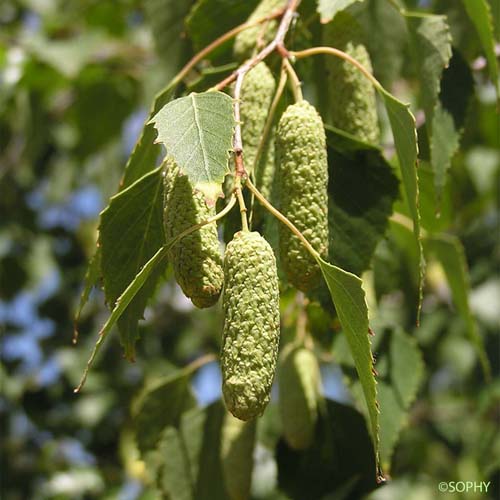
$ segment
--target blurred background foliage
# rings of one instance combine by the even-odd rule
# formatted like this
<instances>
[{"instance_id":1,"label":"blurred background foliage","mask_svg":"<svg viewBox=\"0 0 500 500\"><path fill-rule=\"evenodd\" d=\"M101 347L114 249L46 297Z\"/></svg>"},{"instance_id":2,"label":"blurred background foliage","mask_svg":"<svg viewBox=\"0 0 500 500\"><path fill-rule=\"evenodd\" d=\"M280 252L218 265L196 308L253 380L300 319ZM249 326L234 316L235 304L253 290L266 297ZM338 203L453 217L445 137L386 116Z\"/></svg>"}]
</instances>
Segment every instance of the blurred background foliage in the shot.
<instances>
[{"instance_id":1,"label":"blurred background foliage","mask_svg":"<svg viewBox=\"0 0 500 500\"><path fill-rule=\"evenodd\" d=\"M166 379L166 401L173 381L184 380L187 372L176 370L207 353L218 353L222 320L220 306L207 313L195 310L171 280L164 279L142 320L135 364L124 361L118 341L109 341L80 396L72 393L107 313L102 292L95 289L80 321L81 338L78 347L72 347L73 321L87 262L94 253L98 215L118 188L124 165L141 129L153 96L197 49L246 18L257 2L141 0L5 0L0 3L0 223L1 427L1 495L6 500L34 498L101 498L138 499L155 498L169 480L162 472L155 487L150 479L161 458L154 454L141 461L134 439L132 413L144 427L141 439L152 424L136 399L144 386ZM420 168L422 224L429 231L445 231L462 241L471 283L470 303L495 376L490 384L484 380L474 347L465 335L466 323L457 313L441 263L429 255L421 327L415 328L416 264L410 233L393 221L378 244L364 277L372 311L373 347L376 357L382 413L382 460L393 481L369 495L374 499L423 499L440 497L436 485L441 481L491 481L489 494L464 494L463 498L498 498L500 494L500 405L499 352L500 256L499 239L500 132L493 85L488 80L478 40L460 2L407 0L405 6L447 15L452 30L454 50L463 70L449 85L449 102L462 102L463 137L446 179L438 218L432 171L425 157L425 134L419 134L422 162ZM333 413L337 459L318 447L303 456L291 453L281 441L275 398L259 424L252 494L255 499L314 498L357 498L375 488L371 446L363 420L356 409L359 395L352 364L337 322L314 302L308 308L310 326L322 364L324 392L329 399L326 419L318 429L319 443ZM376 76L415 111L421 108L419 85L403 21L386 0L367 0L358 15L365 25ZM208 362L187 379L187 391L195 395L182 421L194 435L220 427L220 376L217 362ZM231 67L230 46L217 50L212 61L189 76L189 88L205 88ZM293 293L283 293L285 340L293 328ZM352 187L353 199L367 195L359 178ZM392 158L391 139L385 123L384 150ZM200 468L209 467L210 457L200 452ZM498 35L500 7L491 9ZM360 489L353 489L353 475L363 477ZM170 438L164 434L164 449L172 453ZM304 88L313 100L316 88ZM392 177L380 184L392 187ZM403 204L396 202L395 209L404 212ZM339 209L351 210L338 199ZM409 377L404 363L414 368ZM172 414L169 406L158 411Z\"/></svg>"}]
</instances>

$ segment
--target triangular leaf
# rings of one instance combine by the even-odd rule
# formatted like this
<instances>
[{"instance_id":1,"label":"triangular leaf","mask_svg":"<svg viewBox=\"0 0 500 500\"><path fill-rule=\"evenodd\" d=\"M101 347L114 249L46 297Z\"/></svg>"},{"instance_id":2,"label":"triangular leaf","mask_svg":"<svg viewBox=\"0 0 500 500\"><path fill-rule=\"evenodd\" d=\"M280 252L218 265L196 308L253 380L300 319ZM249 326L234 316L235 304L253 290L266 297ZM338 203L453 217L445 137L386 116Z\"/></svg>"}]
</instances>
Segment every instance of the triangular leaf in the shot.
<instances>
[{"instance_id":1,"label":"triangular leaf","mask_svg":"<svg viewBox=\"0 0 500 500\"><path fill-rule=\"evenodd\" d=\"M327 23L331 21L335 16L339 12L345 9L355 2L361 2L365 0L318 0L318 5L317 10L320 15L321 19L321 23Z\"/></svg>"},{"instance_id":2,"label":"triangular leaf","mask_svg":"<svg viewBox=\"0 0 500 500\"><path fill-rule=\"evenodd\" d=\"M117 299L132 281L140 270L165 242L163 226L163 181L161 167L159 167L112 198L109 206L102 212L99 233L99 241L102 254L101 269L104 281L104 287L107 300L112 310ZM130 360L134 358L134 346L138 335L137 328L147 302L154 290L160 273L153 273L119 320L119 326L126 357Z\"/></svg>"},{"instance_id":3,"label":"triangular leaf","mask_svg":"<svg viewBox=\"0 0 500 500\"><path fill-rule=\"evenodd\" d=\"M463 247L460 241L454 236L442 234L438 236L430 236L424 240L427 249L436 255L444 270L449 284L455 305L467 326L467 332L471 342L475 347L484 373L486 378L490 380L491 374L491 368L487 357L483 340L479 333L475 319L470 308L469 298L470 288L469 278L466 259Z\"/></svg>"},{"instance_id":4,"label":"triangular leaf","mask_svg":"<svg viewBox=\"0 0 500 500\"><path fill-rule=\"evenodd\" d=\"M155 168L161 151L160 145L154 143L155 135L154 127L146 122L143 127L141 134L127 163L125 170L124 176L120 184L120 192ZM89 264L85 277L84 288L76 315L74 320L77 322L81 314L83 308L86 304L92 288L101 276L100 269L101 250L98 246L95 253ZM165 104L170 100L176 83L175 80L171 82L161 91L157 95L150 113L150 118Z\"/></svg>"},{"instance_id":5,"label":"triangular leaf","mask_svg":"<svg viewBox=\"0 0 500 500\"><path fill-rule=\"evenodd\" d=\"M368 315L368 311L361 279L356 276L326 262L318 257L318 262L328 287L338 315L342 328L345 333L363 390L368 411L375 452L378 458L379 434L378 413L376 387L376 383L374 375L374 365L372 353L370 348Z\"/></svg>"},{"instance_id":6,"label":"triangular leaf","mask_svg":"<svg viewBox=\"0 0 500 500\"><path fill-rule=\"evenodd\" d=\"M193 186L203 192L209 200L214 201L222 192L221 186L225 176L228 172L228 153L232 147L232 142L234 123L232 100L228 95L218 91L198 94L194 93L175 100L164 106L151 120L158 132L157 142L163 143L166 147L168 155L174 158L183 173L187 174Z\"/></svg>"}]
</instances>

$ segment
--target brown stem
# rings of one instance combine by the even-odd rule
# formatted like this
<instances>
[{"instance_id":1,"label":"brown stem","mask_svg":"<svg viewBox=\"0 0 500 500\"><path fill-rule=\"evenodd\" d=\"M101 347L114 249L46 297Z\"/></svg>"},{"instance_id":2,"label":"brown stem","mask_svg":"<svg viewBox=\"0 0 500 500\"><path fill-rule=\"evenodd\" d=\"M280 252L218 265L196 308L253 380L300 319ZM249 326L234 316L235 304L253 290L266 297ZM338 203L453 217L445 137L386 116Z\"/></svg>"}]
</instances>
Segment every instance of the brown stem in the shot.
<instances>
[{"instance_id":1,"label":"brown stem","mask_svg":"<svg viewBox=\"0 0 500 500\"><path fill-rule=\"evenodd\" d=\"M283 16L276 35L274 39L255 56L240 67L214 87L214 90L221 90L236 80L241 73L245 74L256 65L263 60L279 46L282 47L284 42L285 37L289 29L292 20L300 0L289 0L289 2Z\"/></svg>"},{"instance_id":2,"label":"brown stem","mask_svg":"<svg viewBox=\"0 0 500 500\"><path fill-rule=\"evenodd\" d=\"M174 84L180 83L183 79L196 64L205 58L208 54L227 41L239 34L240 32L278 17L282 15L285 9L281 8L268 15L251 22L246 22L232 29L213 41L190 59L177 75L174 80Z\"/></svg>"},{"instance_id":3,"label":"brown stem","mask_svg":"<svg viewBox=\"0 0 500 500\"><path fill-rule=\"evenodd\" d=\"M275 37L270 43L255 56L250 59L212 89L220 91L235 80L236 80L233 96L234 98L234 104L235 130L234 134L233 147L235 155L235 168L236 178L241 177L246 177L246 173L243 160L243 149L241 133L240 105L242 84L246 73L263 60L279 46L283 45L284 39L288 31L295 12L301 0L289 0L287 7L284 13Z\"/></svg>"},{"instance_id":4,"label":"brown stem","mask_svg":"<svg viewBox=\"0 0 500 500\"><path fill-rule=\"evenodd\" d=\"M381 90L382 86L369 70L365 68L362 64L344 52L336 48L323 46L321 46L294 52L289 52L290 56L298 59L321 54L327 54L336 56L345 60L359 69L372 83L376 88Z\"/></svg>"},{"instance_id":5,"label":"brown stem","mask_svg":"<svg viewBox=\"0 0 500 500\"><path fill-rule=\"evenodd\" d=\"M301 87L301 83L299 78L293 67L288 59L283 59L284 65L287 72L290 77L291 86L294 97L296 102L299 102L303 100L303 97Z\"/></svg>"}]
</instances>

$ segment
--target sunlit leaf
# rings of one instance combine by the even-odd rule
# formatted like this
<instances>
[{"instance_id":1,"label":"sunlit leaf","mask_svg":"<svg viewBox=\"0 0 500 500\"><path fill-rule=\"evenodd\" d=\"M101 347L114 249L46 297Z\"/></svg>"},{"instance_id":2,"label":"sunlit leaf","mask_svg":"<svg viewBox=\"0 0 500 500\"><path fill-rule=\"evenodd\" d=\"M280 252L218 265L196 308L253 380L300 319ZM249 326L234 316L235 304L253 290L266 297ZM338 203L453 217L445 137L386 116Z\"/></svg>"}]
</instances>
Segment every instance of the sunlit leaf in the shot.
<instances>
[{"instance_id":1,"label":"sunlit leaf","mask_svg":"<svg viewBox=\"0 0 500 500\"><path fill-rule=\"evenodd\" d=\"M214 201L222 192L221 186L225 176L228 172L228 164L229 152L232 148L232 142L234 123L232 100L228 95L221 92L207 92L199 94L193 93L185 97L179 98L165 105L151 120L158 132L157 142L163 143L166 147L168 155L174 158L183 173L187 174L193 186L203 192L209 200Z\"/></svg>"},{"instance_id":2,"label":"sunlit leaf","mask_svg":"<svg viewBox=\"0 0 500 500\"><path fill-rule=\"evenodd\" d=\"M321 22L326 23L330 22L335 16L339 12L345 9L356 2L365 1L363 0L318 0L318 5L317 10L321 17Z\"/></svg>"}]
</instances>

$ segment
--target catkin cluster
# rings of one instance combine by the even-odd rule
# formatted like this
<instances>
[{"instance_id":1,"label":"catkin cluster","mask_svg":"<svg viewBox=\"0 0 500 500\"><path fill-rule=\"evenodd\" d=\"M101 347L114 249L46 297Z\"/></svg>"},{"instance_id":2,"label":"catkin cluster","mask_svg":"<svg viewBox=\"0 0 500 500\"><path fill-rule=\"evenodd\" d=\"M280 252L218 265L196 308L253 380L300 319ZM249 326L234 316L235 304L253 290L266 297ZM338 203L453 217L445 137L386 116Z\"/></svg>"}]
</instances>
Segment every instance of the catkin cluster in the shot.
<instances>
[{"instance_id":1,"label":"catkin cluster","mask_svg":"<svg viewBox=\"0 0 500 500\"><path fill-rule=\"evenodd\" d=\"M275 175L275 158L274 133L272 128L268 138L263 137L264 130L268 117L270 107L276 87L276 83L272 72L265 63L261 62L246 74L242 87L240 111L242 126L242 139L244 151L244 160L246 171L254 175L256 185L260 191L266 198L270 198L272 186ZM253 227L258 227L263 217L262 208L255 204L253 212ZM259 147L262 147L259 158L257 159ZM265 143L261 146L263 139Z\"/></svg>"}]
</instances>

